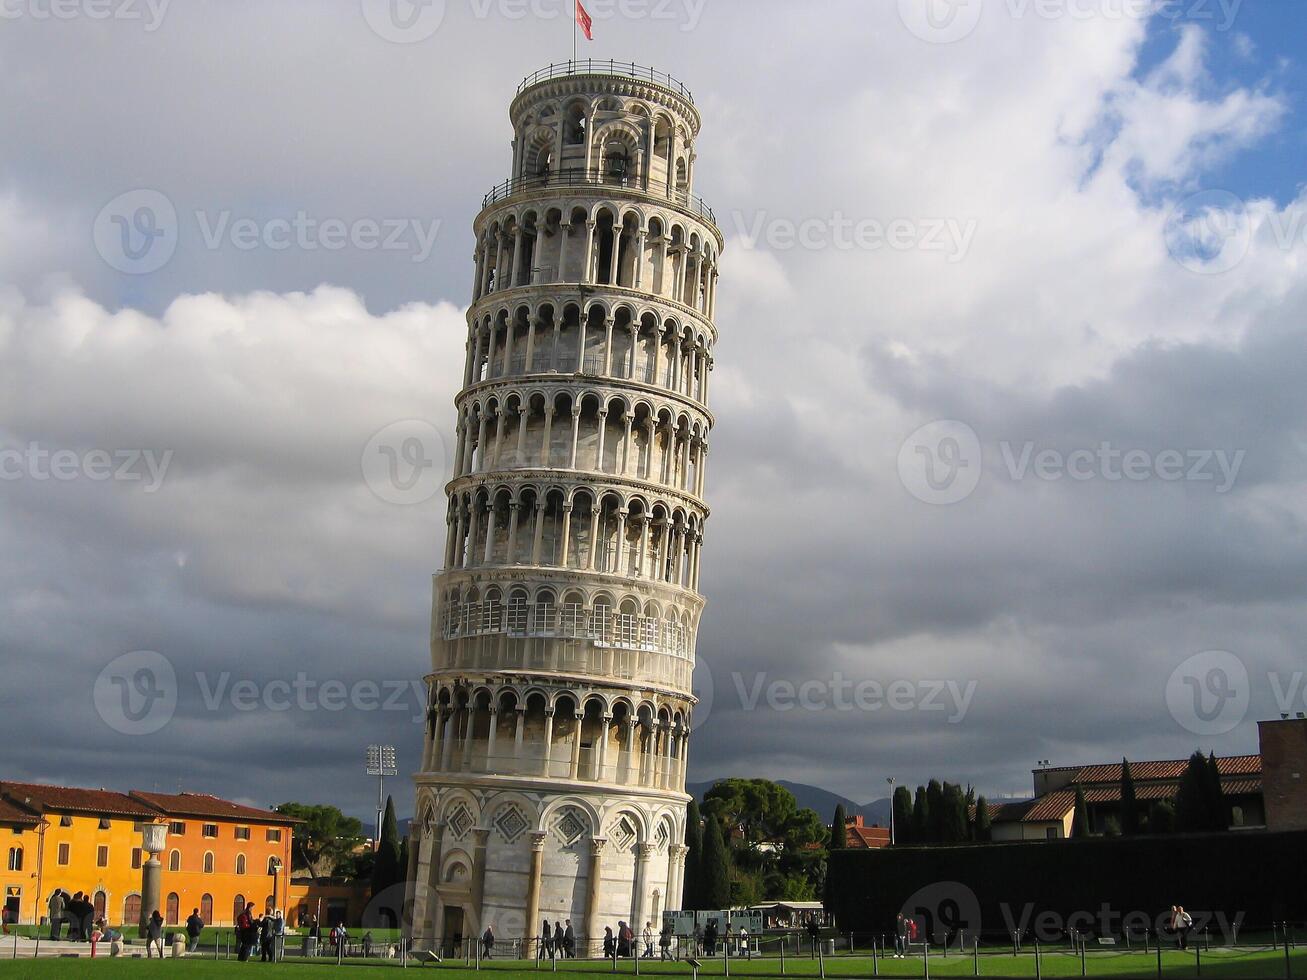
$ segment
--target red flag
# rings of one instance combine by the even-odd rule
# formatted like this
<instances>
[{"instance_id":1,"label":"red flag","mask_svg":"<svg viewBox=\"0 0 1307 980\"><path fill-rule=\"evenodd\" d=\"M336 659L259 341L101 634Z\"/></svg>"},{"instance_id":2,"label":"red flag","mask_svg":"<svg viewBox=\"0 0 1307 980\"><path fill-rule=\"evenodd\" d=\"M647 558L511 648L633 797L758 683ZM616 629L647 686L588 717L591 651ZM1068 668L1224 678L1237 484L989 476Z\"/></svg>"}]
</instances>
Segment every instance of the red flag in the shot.
<instances>
[{"instance_id":1,"label":"red flag","mask_svg":"<svg viewBox=\"0 0 1307 980\"><path fill-rule=\"evenodd\" d=\"M576 21L587 40L593 41L592 28L592 18L581 3L580 0L576 0Z\"/></svg>"}]
</instances>

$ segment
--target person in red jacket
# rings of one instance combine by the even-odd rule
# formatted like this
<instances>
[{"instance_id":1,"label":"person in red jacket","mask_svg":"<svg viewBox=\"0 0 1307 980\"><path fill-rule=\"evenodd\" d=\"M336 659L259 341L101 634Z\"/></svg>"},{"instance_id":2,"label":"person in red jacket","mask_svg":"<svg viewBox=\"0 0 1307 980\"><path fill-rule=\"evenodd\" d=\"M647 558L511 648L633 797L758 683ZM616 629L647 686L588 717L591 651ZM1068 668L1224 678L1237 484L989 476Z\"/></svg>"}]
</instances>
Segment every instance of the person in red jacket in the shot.
<instances>
[{"instance_id":1,"label":"person in red jacket","mask_svg":"<svg viewBox=\"0 0 1307 980\"><path fill-rule=\"evenodd\" d=\"M254 944L255 928L253 914L254 902L248 902L236 921L236 930L238 945L238 960L247 961Z\"/></svg>"}]
</instances>

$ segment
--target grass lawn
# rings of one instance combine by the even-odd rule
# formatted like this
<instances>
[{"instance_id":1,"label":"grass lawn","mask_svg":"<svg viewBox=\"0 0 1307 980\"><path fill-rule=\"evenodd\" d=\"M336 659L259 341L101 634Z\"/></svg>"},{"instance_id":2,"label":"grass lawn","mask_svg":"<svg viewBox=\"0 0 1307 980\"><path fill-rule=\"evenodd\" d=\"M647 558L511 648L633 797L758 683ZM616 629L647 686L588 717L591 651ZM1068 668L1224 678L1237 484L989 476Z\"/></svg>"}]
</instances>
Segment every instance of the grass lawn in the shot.
<instances>
[{"instance_id":1,"label":"grass lawn","mask_svg":"<svg viewBox=\"0 0 1307 980\"><path fill-rule=\"evenodd\" d=\"M379 962L348 961L339 969L331 958L308 961L293 959L278 965L241 964L236 961L190 958L182 962L100 958L27 960L0 959L0 977L228 977L252 974L311 980L327 971L345 970L350 977L393 976L399 961ZM1283 951L1212 950L1202 954L1201 978L1284 978L1286 963ZM826 959L826 976L832 980L868 980L875 975L887 977L922 977L922 960L879 960L874 969L871 957L841 955ZM551 971L547 962L538 971L531 962L497 960L483 964L480 975L459 963L422 967L412 964L407 968L442 975L448 980L543 980ZM1156 955L1093 950L1086 958L1086 976L1109 978L1149 978L1157 976ZM1035 977L1034 954L1013 955L997 951L980 955L981 977ZM1081 976L1081 959L1072 953L1052 953L1041 956L1041 977L1070 978ZM930 976L959 977L975 975L972 957L955 955L930 957ZM774 957L731 962L732 977L780 977L780 961ZM1194 953L1164 952L1162 975L1167 978L1187 978L1199 976ZM613 975L609 961L570 961L559 964L558 976ZM690 970L684 963L642 962L641 975L690 977ZM816 960L786 958L785 976L816 978L819 974ZM1307 979L1307 949L1292 953L1292 975ZM701 977L722 977L721 961L704 962ZM628 960L618 962L617 974L634 975L633 962Z\"/></svg>"}]
</instances>

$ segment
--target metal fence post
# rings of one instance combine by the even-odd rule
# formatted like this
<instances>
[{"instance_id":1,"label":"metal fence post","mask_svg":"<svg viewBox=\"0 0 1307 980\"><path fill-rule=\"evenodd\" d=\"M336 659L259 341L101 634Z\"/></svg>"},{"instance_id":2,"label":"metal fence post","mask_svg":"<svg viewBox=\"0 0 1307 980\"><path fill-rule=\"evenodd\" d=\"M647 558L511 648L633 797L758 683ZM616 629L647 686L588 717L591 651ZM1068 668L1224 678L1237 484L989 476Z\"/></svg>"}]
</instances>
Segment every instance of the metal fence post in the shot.
<instances>
[{"instance_id":1,"label":"metal fence post","mask_svg":"<svg viewBox=\"0 0 1307 980\"><path fill-rule=\"evenodd\" d=\"M1034 939L1035 973L1036 980L1040 980L1042 976L1042 971L1040 950L1040 946L1037 934Z\"/></svg>"},{"instance_id":2,"label":"metal fence post","mask_svg":"<svg viewBox=\"0 0 1307 980\"><path fill-rule=\"evenodd\" d=\"M979 945L978 934L977 936L973 938L973 976L980 976L979 965L978 951Z\"/></svg>"},{"instance_id":3,"label":"metal fence post","mask_svg":"<svg viewBox=\"0 0 1307 980\"><path fill-rule=\"evenodd\" d=\"M929 980L930 975L929 970L929 941L928 938L923 942L923 960L924 976L925 980Z\"/></svg>"},{"instance_id":4,"label":"metal fence post","mask_svg":"<svg viewBox=\"0 0 1307 980\"><path fill-rule=\"evenodd\" d=\"M1160 979L1162 976L1162 954L1161 937L1159 932L1155 946L1156 952L1157 977Z\"/></svg>"}]
</instances>

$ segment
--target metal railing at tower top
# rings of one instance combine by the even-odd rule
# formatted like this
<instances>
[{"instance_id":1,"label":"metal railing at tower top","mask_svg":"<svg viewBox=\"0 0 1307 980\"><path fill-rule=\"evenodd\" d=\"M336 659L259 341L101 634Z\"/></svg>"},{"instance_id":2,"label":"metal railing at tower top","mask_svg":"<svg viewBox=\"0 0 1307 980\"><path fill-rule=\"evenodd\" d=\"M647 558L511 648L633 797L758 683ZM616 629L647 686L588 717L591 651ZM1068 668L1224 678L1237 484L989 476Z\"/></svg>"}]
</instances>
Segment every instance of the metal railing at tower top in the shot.
<instances>
[{"instance_id":1,"label":"metal railing at tower top","mask_svg":"<svg viewBox=\"0 0 1307 980\"><path fill-rule=\"evenodd\" d=\"M569 168L539 175L512 178L497 185L483 197L483 209L518 192L555 187L584 185L622 188L639 191L659 199L664 199L683 207L716 226L714 211L699 196L682 191L674 191L669 195L665 195L655 188L646 187L641 179L632 175L587 171L582 168Z\"/></svg>"},{"instance_id":2,"label":"metal railing at tower top","mask_svg":"<svg viewBox=\"0 0 1307 980\"><path fill-rule=\"evenodd\" d=\"M675 92L692 105L694 101L690 90L673 76L650 67L639 66L634 62L623 62L587 59L583 61L570 61L563 63L552 64L525 77L518 87L516 92L519 96L525 89L539 82L561 77L576 75L608 75L636 79L660 85Z\"/></svg>"}]
</instances>

